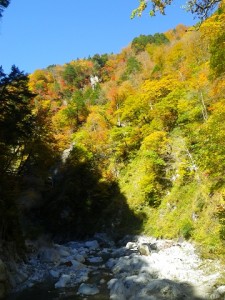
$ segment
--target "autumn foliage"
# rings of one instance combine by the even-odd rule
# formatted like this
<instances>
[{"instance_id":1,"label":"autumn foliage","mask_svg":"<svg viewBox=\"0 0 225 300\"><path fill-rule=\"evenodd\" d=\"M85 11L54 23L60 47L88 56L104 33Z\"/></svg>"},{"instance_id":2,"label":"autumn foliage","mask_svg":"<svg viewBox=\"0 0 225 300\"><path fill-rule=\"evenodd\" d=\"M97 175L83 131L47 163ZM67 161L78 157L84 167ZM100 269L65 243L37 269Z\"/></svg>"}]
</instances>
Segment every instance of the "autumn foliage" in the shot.
<instances>
[{"instance_id":1,"label":"autumn foliage","mask_svg":"<svg viewBox=\"0 0 225 300\"><path fill-rule=\"evenodd\" d=\"M1 122L10 122L11 114L20 109L20 118L13 134L8 133L6 124L0 140L7 152L0 161L4 168L10 163L9 170L20 169L20 165L26 162L33 166L35 162L46 162L39 152L40 146L50 158L50 149L61 152L70 147L73 151L66 166L61 169L62 174L69 176L67 180L58 177L57 193L51 191L50 200L59 219L60 227L63 223L59 214L68 210L71 216L77 216L77 211L91 216L96 220L97 216L112 218L116 207L120 207L120 202L109 202L117 194L122 206L126 204L136 217L141 217L145 225L140 229L157 236L177 237L183 235L205 244L213 252L221 252L224 235L217 232L224 232L223 225L216 216L216 207L224 206L225 176L225 129L224 124L225 110L224 85L225 71L224 63L225 51L224 25L225 13L222 7L212 17L206 20L198 30L180 25L166 33L137 37L119 54L106 54L73 61L64 65L54 65L29 75L29 111L24 111L20 105L10 106L10 100L6 99L7 110L3 107L4 113ZM6 91L12 95L17 87L12 80ZM208 235L209 221L207 214L214 218L212 230ZM29 118L34 124L30 131L24 128ZM94 87L90 80L92 75L98 79ZM42 216L50 216L45 206ZM116 194L110 195L110 187L114 187ZM70 227L70 219L66 219L65 224ZM78 223L71 221L78 231ZM85 178L80 179L79 174ZM194 220L193 215L198 215ZM88 226L92 227L91 221Z\"/></svg>"}]
</instances>

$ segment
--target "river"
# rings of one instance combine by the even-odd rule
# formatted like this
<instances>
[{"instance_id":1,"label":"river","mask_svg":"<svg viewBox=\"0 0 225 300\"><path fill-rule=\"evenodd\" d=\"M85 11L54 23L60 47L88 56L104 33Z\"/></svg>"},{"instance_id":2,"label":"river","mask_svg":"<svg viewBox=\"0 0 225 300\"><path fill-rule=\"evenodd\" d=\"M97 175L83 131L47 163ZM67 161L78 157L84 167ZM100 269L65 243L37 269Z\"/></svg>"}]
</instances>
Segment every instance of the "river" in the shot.
<instances>
[{"instance_id":1,"label":"river","mask_svg":"<svg viewBox=\"0 0 225 300\"><path fill-rule=\"evenodd\" d=\"M158 240L152 237L140 236L126 237L117 245L105 235L98 235L91 240L85 241L72 241L63 245L53 244L41 246L33 244L33 251L29 254L26 262L18 265L19 272L26 279L16 285L13 293L6 300L35 300L43 299L47 300L66 299L70 300L81 299L89 299L104 300L108 299L119 300L182 300L225 299L225 285L218 285L222 271L219 261L201 259L194 245L185 241L179 242L172 240Z\"/></svg>"}]
</instances>

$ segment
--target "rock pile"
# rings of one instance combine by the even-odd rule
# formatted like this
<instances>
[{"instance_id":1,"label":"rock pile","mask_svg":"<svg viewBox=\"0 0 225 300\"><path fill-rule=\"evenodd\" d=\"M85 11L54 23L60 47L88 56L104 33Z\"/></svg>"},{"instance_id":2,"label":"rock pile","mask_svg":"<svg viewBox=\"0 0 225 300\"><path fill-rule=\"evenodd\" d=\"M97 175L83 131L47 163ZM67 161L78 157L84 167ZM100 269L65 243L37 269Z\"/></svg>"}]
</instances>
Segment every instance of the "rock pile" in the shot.
<instances>
[{"instance_id":1,"label":"rock pile","mask_svg":"<svg viewBox=\"0 0 225 300\"><path fill-rule=\"evenodd\" d=\"M90 298L105 293L105 299L122 300L139 300L184 299L188 300L199 299L225 299L225 286L216 286L216 282L220 276L220 266L218 262L207 260L202 260L197 254L194 246L187 242L178 243L170 240L157 240L154 238L142 236L131 237L127 237L117 246L104 235L96 235L95 239L83 242L72 241L63 245L52 244L51 246L42 246L35 250L29 257L27 262L19 266L19 270L23 272L25 280L16 284L14 279L14 290L19 291L23 289L32 287L39 282L50 280L54 281L54 289L59 290L63 289L66 293L67 289L82 297L86 297ZM107 292L101 287L106 286Z\"/></svg>"}]
</instances>

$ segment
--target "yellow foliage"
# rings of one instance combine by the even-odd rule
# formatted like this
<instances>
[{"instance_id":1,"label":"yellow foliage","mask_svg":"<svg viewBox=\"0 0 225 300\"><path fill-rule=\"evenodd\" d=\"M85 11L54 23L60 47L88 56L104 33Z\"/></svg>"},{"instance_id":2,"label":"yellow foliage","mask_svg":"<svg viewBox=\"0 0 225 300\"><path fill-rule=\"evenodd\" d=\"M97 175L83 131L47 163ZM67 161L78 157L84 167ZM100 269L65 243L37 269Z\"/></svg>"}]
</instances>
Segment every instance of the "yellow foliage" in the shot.
<instances>
[{"instance_id":1,"label":"yellow foliage","mask_svg":"<svg viewBox=\"0 0 225 300\"><path fill-rule=\"evenodd\" d=\"M221 11L215 13L202 24L200 28L200 31L204 40L209 42L214 39L214 37L224 30L225 24L224 19L225 21L225 9L224 4L222 1L221 6L223 6L223 10L219 10Z\"/></svg>"},{"instance_id":2,"label":"yellow foliage","mask_svg":"<svg viewBox=\"0 0 225 300\"><path fill-rule=\"evenodd\" d=\"M155 131L146 137L143 141L141 146L141 150L149 150L156 151L160 153L163 153L165 150L167 146L168 141L167 134L165 131Z\"/></svg>"},{"instance_id":3,"label":"yellow foliage","mask_svg":"<svg viewBox=\"0 0 225 300\"><path fill-rule=\"evenodd\" d=\"M158 101L162 98L167 96L171 91L179 87L181 84L177 79L171 76L165 76L159 80L146 80L140 87L142 98L151 101Z\"/></svg>"}]
</instances>

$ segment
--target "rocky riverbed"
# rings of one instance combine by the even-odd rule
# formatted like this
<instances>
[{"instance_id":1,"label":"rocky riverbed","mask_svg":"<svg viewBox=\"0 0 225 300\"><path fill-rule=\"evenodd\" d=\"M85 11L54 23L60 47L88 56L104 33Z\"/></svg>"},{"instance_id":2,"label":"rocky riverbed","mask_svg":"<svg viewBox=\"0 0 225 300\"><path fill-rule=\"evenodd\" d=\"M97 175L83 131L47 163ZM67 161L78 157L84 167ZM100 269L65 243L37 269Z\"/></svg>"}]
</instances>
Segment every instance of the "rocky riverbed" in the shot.
<instances>
[{"instance_id":1,"label":"rocky riverbed","mask_svg":"<svg viewBox=\"0 0 225 300\"><path fill-rule=\"evenodd\" d=\"M63 244L55 244L44 242L26 242L30 252L25 262L8 265L11 270L9 278L13 291L6 300L23 299L95 299L132 300L191 299L225 299L225 285L216 286L221 274L221 268L220 263L212 260L202 260L197 253L195 247L187 242L178 242L170 240L164 240L143 236L128 236L121 240L117 245L104 234L97 234L93 239L85 241L73 241Z\"/></svg>"}]
</instances>

